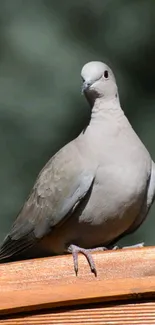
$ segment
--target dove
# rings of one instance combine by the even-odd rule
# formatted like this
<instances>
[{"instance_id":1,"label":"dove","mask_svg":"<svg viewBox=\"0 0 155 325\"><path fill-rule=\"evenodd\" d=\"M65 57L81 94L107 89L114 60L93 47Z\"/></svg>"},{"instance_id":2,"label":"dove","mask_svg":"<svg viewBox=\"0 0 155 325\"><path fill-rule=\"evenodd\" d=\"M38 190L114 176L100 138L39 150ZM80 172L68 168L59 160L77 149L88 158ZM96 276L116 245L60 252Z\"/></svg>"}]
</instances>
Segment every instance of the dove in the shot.
<instances>
[{"instance_id":1,"label":"dove","mask_svg":"<svg viewBox=\"0 0 155 325\"><path fill-rule=\"evenodd\" d=\"M95 250L108 247L119 238L136 230L145 219L154 200L155 194L155 166L147 150L131 126L121 107L116 81L112 70L104 63L97 61L93 61L85 64L81 71L81 75L83 83L82 90L89 104L91 111L91 117L88 124L78 137L66 145L53 156L41 171L28 198L13 224L11 230L2 243L0 250L0 263L16 260L21 256L25 257L28 251L36 256L41 252L48 255L58 255L72 253L75 272L78 273L78 253L84 254L90 266L92 272L97 275L96 267L91 252Z\"/></svg>"}]
</instances>

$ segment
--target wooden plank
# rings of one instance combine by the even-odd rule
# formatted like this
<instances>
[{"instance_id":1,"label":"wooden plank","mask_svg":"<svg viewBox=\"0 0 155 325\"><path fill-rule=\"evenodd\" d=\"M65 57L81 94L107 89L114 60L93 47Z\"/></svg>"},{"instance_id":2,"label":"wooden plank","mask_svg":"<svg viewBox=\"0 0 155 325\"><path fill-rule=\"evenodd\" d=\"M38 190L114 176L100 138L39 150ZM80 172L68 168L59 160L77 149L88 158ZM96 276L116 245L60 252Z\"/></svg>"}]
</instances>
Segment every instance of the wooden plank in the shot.
<instances>
[{"instance_id":1,"label":"wooden plank","mask_svg":"<svg viewBox=\"0 0 155 325\"><path fill-rule=\"evenodd\" d=\"M11 325L45 325L68 325L72 324L79 325L113 325L148 325L155 324L155 302L143 302L145 303L134 304L136 303L126 304L120 304L104 306L95 306L87 307L84 309L72 309L63 311L59 310L59 312L48 312L39 314L25 315L16 316L6 319L0 320L0 324Z\"/></svg>"},{"instance_id":2,"label":"wooden plank","mask_svg":"<svg viewBox=\"0 0 155 325\"><path fill-rule=\"evenodd\" d=\"M131 299L145 297L151 297L155 295L155 247L149 248L130 249L107 252L93 254L98 272L97 279L91 273L84 256L79 255L79 272L78 277L75 276L72 259L71 255L40 259L4 264L0 264L0 314L6 314L46 308L53 308L59 306L85 304L103 301L111 301L125 299Z\"/></svg>"}]
</instances>

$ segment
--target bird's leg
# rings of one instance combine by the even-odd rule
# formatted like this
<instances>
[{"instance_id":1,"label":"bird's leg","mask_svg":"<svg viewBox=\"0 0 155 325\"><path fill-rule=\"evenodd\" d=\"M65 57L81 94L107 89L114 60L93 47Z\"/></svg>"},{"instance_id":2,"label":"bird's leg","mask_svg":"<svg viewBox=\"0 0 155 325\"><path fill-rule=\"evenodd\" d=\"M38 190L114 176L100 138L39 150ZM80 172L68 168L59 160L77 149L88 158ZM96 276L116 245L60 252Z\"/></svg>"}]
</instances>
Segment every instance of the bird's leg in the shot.
<instances>
[{"instance_id":1,"label":"bird's leg","mask_svg":"<svg viewBox=\"0 0 155 325\"><path fill-rule=\"evenodd\" d=\"M96 277L97 275L97 273L94 261L91 254L94 251L104 251L108 249L105 247L100 247L89 249L85 249L80 247L76 245L71 244L67 249L67 252L72 253L73 257L74 267L76 275L78 274L78 253L82 253L86 258L90 267L92 274L93 272Z\"/></svg>"},{"instance_id":2,"label":"bird's leg","mask_svg":"<svg viewBox=\"0 0 155 325\"><path fill-rule=\"evenodd\" d=\"M90 250L89 249L85 249L72 244L72 245L69 246L67 250L68 252L72 253L73 257L74 267L76 275L78 274L78 253L82 253L86 258L90 267L92 274L93 272L96 277L97 275L97 273L94 261L90 253Z\"/></svg>"}]
</instances>

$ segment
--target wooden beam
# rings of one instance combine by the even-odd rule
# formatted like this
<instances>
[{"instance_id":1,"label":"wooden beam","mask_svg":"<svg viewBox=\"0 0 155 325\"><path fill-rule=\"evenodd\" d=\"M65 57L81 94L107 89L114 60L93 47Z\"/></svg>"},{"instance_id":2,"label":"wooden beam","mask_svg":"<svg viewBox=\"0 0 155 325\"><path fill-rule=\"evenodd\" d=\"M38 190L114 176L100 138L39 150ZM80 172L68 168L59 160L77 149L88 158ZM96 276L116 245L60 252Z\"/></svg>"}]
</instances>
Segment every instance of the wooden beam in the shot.
<instances>
[{"instance_id":1,"label":"wooden beam","mask_svg":"<svg viewBox=\"0 0 155 325\"><path fill-rule=\"evenodd\" d=\"M144 301L139 303L125 303L105 304L85 306L85 308L68 308L64 310L53 310L26 314L14 315L0 319L0 324L7 325L104 325L155 325L155 302L148 302Z\"/></svg>"},{"instance_id":2,"label":"wooden beam","mask_svg":"<svg viewBox=\"0 0 155 325\"><path fill-rule=\"evenodd\" d=\"M17 312L37 310L47 308L53 308L63 306L75 305L129 299L155 297L155 247L149 248L137 248L103 252L93 254L98 273L96 278L91 272L84 256L79 255L79 272L76 278L73 267L72 255L68 255L39 259L9 263L0 265L0 314L19 313Z\"/></svg>"}]
</instances>

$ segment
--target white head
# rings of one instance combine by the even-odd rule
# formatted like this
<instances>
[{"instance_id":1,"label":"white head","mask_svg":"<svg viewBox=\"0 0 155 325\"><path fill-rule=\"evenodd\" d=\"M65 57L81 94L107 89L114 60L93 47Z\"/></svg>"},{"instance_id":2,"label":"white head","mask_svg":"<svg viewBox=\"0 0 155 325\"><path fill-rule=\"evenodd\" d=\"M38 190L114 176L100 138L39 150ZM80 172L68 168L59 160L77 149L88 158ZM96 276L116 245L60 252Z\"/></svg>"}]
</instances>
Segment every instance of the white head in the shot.
<instances>
[{"instance_id":1,"label":"white head","mask_svg":"<svg viewBox=\"0 0 155 325\"><path fill-rule=\"evenodd\" d=\"M112 99L117 97L118 95L116 82L112 70L105 64L101 62L97 61L93 61L84 65L81 72L81 76L83 81L83 85L82 90L85 93L86 97L91 104L95 101L96 98L103 98L106 100Z\"/></svg>"}]
</instances>

